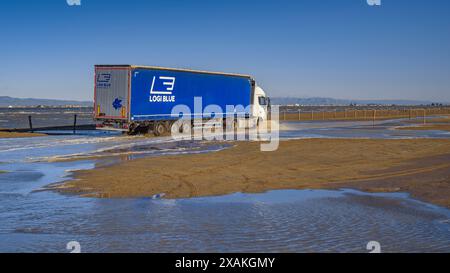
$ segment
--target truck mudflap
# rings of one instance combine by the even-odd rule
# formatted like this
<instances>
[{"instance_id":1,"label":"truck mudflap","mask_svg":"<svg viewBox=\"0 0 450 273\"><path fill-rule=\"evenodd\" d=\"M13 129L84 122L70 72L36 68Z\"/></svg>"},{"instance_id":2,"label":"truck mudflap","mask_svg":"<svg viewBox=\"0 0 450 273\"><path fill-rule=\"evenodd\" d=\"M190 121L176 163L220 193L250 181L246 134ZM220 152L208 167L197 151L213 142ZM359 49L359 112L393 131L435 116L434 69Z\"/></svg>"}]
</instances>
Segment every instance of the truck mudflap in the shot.
<instances>
[{"instance_id":1,"label":"truck mudflap","mask_svg":"<svg viewBox=\"0 0 450 273\"><path fill-rule=\"evenodd\" d=\"M116 123L108 123L102 122L104 123L100 123L96 124L96 128L97 130L112 131L116 131L127 132L129 131L129 127L128 124Z\"/></svg>"}]
</instances>

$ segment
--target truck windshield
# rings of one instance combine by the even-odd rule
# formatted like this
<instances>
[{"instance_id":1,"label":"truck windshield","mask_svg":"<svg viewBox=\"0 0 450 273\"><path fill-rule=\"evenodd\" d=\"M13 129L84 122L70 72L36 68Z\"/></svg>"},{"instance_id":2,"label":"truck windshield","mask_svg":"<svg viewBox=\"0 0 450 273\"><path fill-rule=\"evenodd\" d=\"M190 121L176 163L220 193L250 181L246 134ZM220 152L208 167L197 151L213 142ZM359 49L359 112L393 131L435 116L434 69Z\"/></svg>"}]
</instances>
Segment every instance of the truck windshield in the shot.
<instances>
[{"instance_id":1,"label":"truck windshield","mask_svg":"<svg viewBox=\"0 0 450 273\"><path fill-rule=\"evenodd\" d=\"M266 105L267 103L266 98L262 96L261 95L258 99L260 100L258 101L260 105Z\"/></svg>"}]
</instances>

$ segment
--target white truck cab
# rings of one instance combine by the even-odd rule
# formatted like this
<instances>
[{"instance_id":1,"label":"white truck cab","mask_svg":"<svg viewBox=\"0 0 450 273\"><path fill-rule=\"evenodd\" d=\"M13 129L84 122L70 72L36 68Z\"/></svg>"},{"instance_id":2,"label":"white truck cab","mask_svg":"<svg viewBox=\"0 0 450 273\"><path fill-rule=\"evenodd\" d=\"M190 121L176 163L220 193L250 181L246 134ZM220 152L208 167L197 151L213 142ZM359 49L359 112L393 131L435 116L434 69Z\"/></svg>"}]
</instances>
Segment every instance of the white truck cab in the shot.
<instances>
[{"instance_id":1,"label":"white truck cab","mask_svg":"<svg viewBox=\"0 0 450 273\"><path fill-rule=\"evenodd\" d=\"M270 100L266 95L266 94L262 88L257 85L256 84L254 92L253 103L252 116L256 118L257 118L257 125L258 123L266 121L268 116L268 112L270 111Z\"/></svg>"}]
</instances>

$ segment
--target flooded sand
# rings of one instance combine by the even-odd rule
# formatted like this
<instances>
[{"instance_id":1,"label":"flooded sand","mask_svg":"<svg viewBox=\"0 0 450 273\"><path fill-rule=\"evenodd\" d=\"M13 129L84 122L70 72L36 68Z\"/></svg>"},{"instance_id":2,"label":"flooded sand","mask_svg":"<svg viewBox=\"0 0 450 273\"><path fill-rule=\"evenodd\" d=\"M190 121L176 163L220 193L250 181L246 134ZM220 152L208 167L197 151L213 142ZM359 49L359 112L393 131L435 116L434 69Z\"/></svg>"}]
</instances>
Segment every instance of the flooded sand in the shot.
<instances>
[{"instance_id":1,"label":"flooded sand","mask_svg":"<svg viewBox=\"0 0 450 273\"><path fill-rule=\"evenodd\" d=\"M450 210L418 201L403 193L369 194L352 190L282 190L256 194L234 193L229 195L181 199L155 199L151 196L140 198L114 199L83 198L76 195L64 195L50 191L41 191L50 184L71 180L72 170L84 170L112 165L140 157L210 152L226 149L230 143L223 146L216 143L174 142L166 138L128 138L114 134L94 131L72 136L46 136L38 138L0 139L0 170L7 172L0 174L0 252L68 252L65 245L70 241L79 241L83 252L196 252L204 251L227 252L367 252L366 243L373 240L380 241L383 252L450 252ZM360 124L344 123L337 126L288 123L292 130L281 131L281 139L318 137L327 139L335 134L339 137L370 138L404 138L417 137L412 133L399 134L391 127L399 124L394 120L391 124L381 123L374 130L369 123ZM449 138L444 132L422 131L419 137L434 138Z\"/></svg>"},{"instance_id":2,"label":"flooded sand","mask_svg":"<svg viewBox=\"0 0 450 273\"><path fill-rule=\"evenodd\" d=\"M261 192L278 189L331 188L352 187L366 190L399 191L407 190L423 200L437 204L450 207L450 152L450 139L416 139L394 140L380 139L375 140L363 139L303 139L281 141L277 150L270 152L261 152L259 142L238 142L231 148L212 153L166 156L139 159L111 166L76 172L75 180L66 183L62 191L92 196L116 198L150 196L163 192L167 198L181 198L227 194L235 192Z\"/></svg>"}]
</instances>

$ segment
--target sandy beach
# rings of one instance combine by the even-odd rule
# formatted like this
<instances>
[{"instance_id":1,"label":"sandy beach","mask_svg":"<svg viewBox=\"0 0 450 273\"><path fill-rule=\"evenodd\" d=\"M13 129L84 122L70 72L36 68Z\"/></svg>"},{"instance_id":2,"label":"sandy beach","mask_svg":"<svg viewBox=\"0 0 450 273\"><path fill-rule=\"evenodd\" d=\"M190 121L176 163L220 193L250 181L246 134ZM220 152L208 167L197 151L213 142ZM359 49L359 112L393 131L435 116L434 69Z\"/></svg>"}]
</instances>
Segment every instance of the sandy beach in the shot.
<instances>
[{"instance_id":1,"label":"sandy beach","mask_svg":"<svg viewBox=\"0 0 450 273\"><path fill-rule=\"evenodd\" d=\"M235 192L259 192L278 189L320 189L355 188L360 190L388 192L397 191L408 192L417 198L450 208L450 140L440 139L375 140L363 139L304 139L296 140L282 141L278 150L274 152L261 152L257 142L237 142L232 148L213 153L169 156L138 159L116 165L75 172L75 179L60 186L58 190L93 197L117 198L150 196L164 192L166 198L179 198L228 194Z\"/></svg>"},{"instance_id":2,"label":"sandy beach","mask_svg":"<svg viewBox=\"0 0 450 273\"><path fill-rule=\"evenodd\" d=\"M45 134L37 133L24 133L12 132L8 132L0 131L0 138L15 138L32 137L45 136Z\"/></svg>"}]
</instances>

